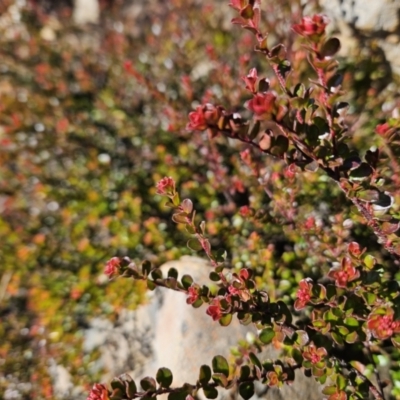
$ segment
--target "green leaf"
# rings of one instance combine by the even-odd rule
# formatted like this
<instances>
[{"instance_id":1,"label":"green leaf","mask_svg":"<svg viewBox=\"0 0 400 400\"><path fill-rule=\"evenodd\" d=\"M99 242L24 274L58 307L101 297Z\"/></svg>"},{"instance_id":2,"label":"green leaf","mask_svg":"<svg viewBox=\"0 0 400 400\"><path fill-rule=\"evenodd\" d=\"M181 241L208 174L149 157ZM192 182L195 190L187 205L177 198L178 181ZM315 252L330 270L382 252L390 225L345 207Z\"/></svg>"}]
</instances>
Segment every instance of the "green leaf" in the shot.
<instances>
[{"instance_id":1,"label":"green leaf","mask_svg":"<svg viewBox=\"0 0 400 400\"><path fill-rule=\"evenodd\" d=\"M280 75L282 75L283 78L285 78L287 73L290 72L291 68L291 64L289 60L284 60L280 62L278 66L278 71Z\"/></svg>"},{"instance_id":2,"label":"green leaf","mask_svg":"<svg viewBox=\"0 0 400 400\"><path fill-rule=\"evenodd\" d=\"M216 373L212 375L212 378L216 384L217 383L220 386L225 388L227 387L229 383L227 378L224 374L220 373Z\"/></svg>"},{"instance_id":3,"label":"green leaf","mask_svg":"<svg viewBox=\"0 0 400 400\"><path fill-rule=\"evenodd\" d=\"M370 189L368 190L363 190L359 191L356 193L356 197L363 201L369 202L376 201L379 199L379 192L378 190Z\"/></svg>"},{"instance_id":4,"label":"green leaf","mask_svg":"<svg viewBox=\"0 0 400 400\"><path fill-rule=\"evenodd\" d=\"M189 224L186 224L185 227L186 231L190 234L195 234L196 232L196 228L193 226Z\"/></svg>"},{"instance_id":5,"label":"green leaf","mask_svg":"<svg viewBox=\"0 0 400 400\"><path fill-rule=\"evenodd\" d=\"M363 162L362 162L358 167L350 171L350 180L357 181L361 181L367 179L373 172L372 168L367 163Z\"/></svg>"},{"instance_id":6,"label":"green leaf","mask_svg":"<svg viewBox=\"0 0 400 400\"><path fill-rule=\"evenodd\" d=\"M156 389L156 382L153 378L149 377L144 377L140 382L140 384L141 386L144 391L155 391Z\"/></svg>"},{"instance_id":7,"label":"green leaf","mask_svg":"<svg viewBox=\"0 0 400 400\"><path fill-rule=\"evenodd\" d=\"M339 51L341 46L340 41L339 39L335 38L330 38L325 42L320 51L320 55L324 58L326 57L330 57L334 55Z\"/></svg>"},{"instance_id":8,"label":"green leaf","mask_svg":"<svg viewBox=\"0 0 400 400\"><path fill-rule=\"evenodd\" d=\"M265 79L260 79L257 90L259 92L266 92L268 91L270 87L270 83L269 79Z\"/></svg>"},{"instance_id":9,"label":"green leaf","mask_svg":"<svg viewBox=\"0 0 400 400\"><path fill-rule=\"evenodd\" d=\"M331 386L326 386L322 391L323 394L328 395L332 395L336 393L337 393L337 387L333 385Z\"/></svg>"},{"instance_id":10,"label":"green leaf","mask_svg":"<svg viewBox=\"0 0 400 400\"><path fill-rule=\"evenodd\" d=\"M347 384L347 380L343 375L339 374L338 373L336 380L336 387L337 385L338 389L343 390L346 388Z\"/></svg>"},{"instance_id":11,"label":"green leaf","mask_svg":"<svg viewBox=\"0 0 400 400\"><path fill-rule=\"evenodd\" d=\"M293 91L294 95L302 98L303 97L304 97L306 89L305 88L304 84L300 83L297 83Z\"/></svg>"},{"instance_id":12,"label":"green leaf","mask_svg":"<svg viewBox=\"0 0 400 400\"><path fill-rule=\"evenodd\" d=\"M260 332L259 337L260 341L264 344L270 344L275 336L275 331L271 328L268 328L264 329Z\"/></svg>"},{"instance_id":13,"label":"green leaf","mask_svg":"<svg viewBox=\"0 0 400 400\"><path fill-rule=\"evenodd\" d=\"M160 279L164 278L163 277L162 271L158 268L155 269L151 271L151 276L153 280Z\"/></svg>"},{"instance_id":14,"label":"green leaf","mask_svg":"<svg viewBox=\"0 0 400 400\"><path fill-rule=\"evenodd\" d=\"M202 250L202 246L200 242L196 239L190 239L187 243L187 247L192 250L194 251L198 251Z\"/></svg>"},{"instance_id":15,"label":"green leaf","mask_svg":"<svg viewBox=\"0 0 400 400\"><path fill-rule=\"evenodd\" d=\"M250 361L259 368L262 369L262 365L260 361L257 357L253 352L250 352L249 355Z\"/></svg>"},{"instance_id":16,"label":"green leaf","mask_svg":"<svg viewBox=\"0 0 400 400\"><path fill-rule=\"evenodd\" d=\"M225 375L227 378L229 375L229 365L227 361L223 356L219 355L216 355L212 360L212 364L213 372L216 373L221 373Z\"/></svg>"},{"instance_id":17,"label":"green leaf","mask_svg":"<svg viewBox=\"0 0 400 400\"><path fill-rule=\"evenodd\" d=\"M368 270L372 270L376 263L376 258L371 255L366 255L363 261Z\"/></svg>"},{"instance_id":18,"label":"green leaf","mask_svg":"<svg viewBox=\"0 0 400 400\"><path fill-rule=\"evenodd\" d=\"M151 291L153 291L157 286L152 280L148 279L147 280L147 288Z\"/></svg>"},{"instance_id":19,"label":"green leaf","mask_svg":"<svg viewBox=\"0 0 400 400\"><path fill-rule=\"evenodd\" d=\"M296 348L292 348L292 358L295 360L297 364L301 365L303 361L303 357L301 352L300 350Z\"/></svg>"},{"instance_id":20,"label":"green leaf","mask_svg":"<svg viewBox=\"0 0 400 400\"><path fill-rule=\"evenodd\" d=\"M119 389L123 392L125 392L125 386L121 380L117 378L114 378L111 382L111 388L114 389Z\"/></svg>"},{"instance_id":21,"label":"green leaf","mask_svg":"<svg viewBox=\"0 0 400 400\"><path fill-rule=\"evenodd\" d=\"M363 293L363 297L367 303L369 305L373 305L375 303L377 296L376 294L368 292L364 292L366 293Z\"/></svg>"},{"instance_id":22,"label":"green leaf","mask_svg":"<svg viewBox=\"0 0 400 400\"><path fill-rule=\"evenodd\" d=\"M271 58L275 57L279 57L280 58L285 57L286 50L284 45L283 44L279 44L275 46L270 50L269 57Z\"/></svg>"},{"instance_id":23,"label":"green leaf","mask_svg":"<svg viewBox=\"0 0 400 400\"><path fill-rule=\"evenodd\" d=\"M246 19L252 19L254 15L253 5L249 4L247 6L240 10L240 16Z\"/></svg>"},{"instance_id":24,"label":"green leaf","mask_svg":"<svg viewBox=\"0 0 400 400\"><path fill-rule=\"evenodd\" d=\"M335 332L331 332L332 338L335 342L337 344L342 345L344 344L344 340L343 339L340 335Z\"/></svg>"},{"instance_id":25,"label":"green leaf","mask_svg":"<svg viewBox=\"0 0 400 400\"><path fill-rule=\"evenodd\" d=\"M168 400L185 400L188 394L186 391L181 391L177 392L173 392L169 393L168 398Z\"/></svg>"},{"instance_id":26,"label":"green leaf","mask_svg":"<svg viewBox=\"0 0 400 400\"><path fill-rule=\"evenodd\" d=\"M117 388L113 390L111 396L108 398L111 400L122 400L126 397L125 394L125 390L122 391L121 389Z\"/></svg>"},{"instance_id":27,"label":"green leaf","mask_svg":"<svg viewBox=\"0 0 400 400\"><path fill-rule=\"evenodd\" d=\"M259 133L260 129L261 122L257 120L250 130L248 134L248 138L251 140L255 139Z\"/></svg>"},{"instance_id":28,"label":"green leaf","mask_svg":"<svg viewBox=\"0 0 400 400\"><path fill-rule=\"evenodd\" d=\"M173 268L170 268L168 271L167 275L169 278L173 278L177 279L178 277L178 273L177 269Z\"/></svg>"},{"instance_id":29,"label":"green leaf","mask_svg":"<svg viewBox=\"0 0 400 400\"><path fill-rule=\"evenodd\" d=\"M220 281L221 279L220 274L219 274L214 271L212 271L211 273L210 271L209 277L211 281L216 282Z\"/></svg>"},{"instance_id":30,"label":"green leaf","mask_svg":"<svg viewBox=\"0 0 400 400\"><path fill-rule=\"evenodd\" d=\"M137 392L137 389L135 381L131 378L131 376L127 374L124 374L119 377L123 380L123 381L125 384L125 391L129 398L133 398Z\"/></svg>"},{"instance_id":31,"label":"green leaf","mask_svg":"<svg viewBox=\"0 0 400 400\"><path fill-rule=\"evenodd\" d=\"M345 341L348 343L355 343L359 337L356 331L350 333L345 337Z\"/></svg>"},{"instance_id":32,"label":"green leaf","mask_svg":"<svg viewBox=\"0 0 400 400\"><path fill-rule=\"evenodd\" d=\"M221 326L227 326L231 323L233 316L233 314L229 313L224 315L223 316L223 317L218 320L220 321L218 321Z\"/></svg>"},{"instance_id":33,"label":"green leaf","mask_svg":"<svg viewBox=\"0 0 400 400\"><path fill-rule=\"evenodd\" d=\"M400 334L397 335L391 338L391 340L394 346L398 349L400 349Z\"/></svg>"},{"instance_id":34,"label":"green leaf","mask_svg":"<svg viewBox=\"0 0 400 400\"><path fill-rule=\"evenodd\" d=\"M212 375L211 368L207 365L202 365L200 368L199 377L199 381L203 386L207 384L210 380Z\"/></svg>"},{"instance_id":35,"label":"green leaf","mask_svg":"<svg viewBox=\"0 0 400 400\"><path fill-rule=\"evenodd\" d=\"M344 324L351 327L357 327L359 326L359 322L356 318L352 317L349 317L344 319Z\"/></svg>"},{"instance_id":36,"label":"green leaf","mask_svg":"<svg viewBox=\"0 0 400 400\"><path fill-rule=\"evenodd\" d=\"M146 276L148 276L149 275L152 268L152 265L150 261L146 260L142 262L142 273Z\"/></svg>"},{"instance_id":37,"label":"green leaf","mask_svg":"<svg viewBox=\"0 0 400 400\"><path fill-rule=\"evenodd\" d=\"M180 205L180 201L179 194L177 193L175 193L174 197L171 199L174 206L176 207Z\"/></svg>"},{"instance_id":38,"label":"green leaf","mask_svg":"<svg viewBox=\"0 0 400 400\"><path fill-rule=\"evenodd\" d=\"M336 88L342 84L343 80L343 75L341 74L335 74L329 79L326 85L329 90L331 90L331 88Z\"/></svg>"},{"instance_id":39,"label":"green leaf","mask_svg":"<svg viewBox=\"0 0 400 400\"><path fill-rule=\"evenodd\" d=\"M215 252L214 256L217 262L224 262L226 260L227 254L226 250L221 248Z\"/></svg>"},{"instance_id":40,"label":"green leaf","mask_svg":"<svg viewBox=\"0 0 400 400\"><path fill-rule=\"evenodd\" d=\"M126 382L126 392L129 398L133 398L134 396L137 392L137 387L135 381L132 379Z\"/></svg>"},{"instance_id":41,"label":"green leaf","mask_svg":"<svg viewBox=\"0 0 400 400\"><path fill-rule=\"evenodd\" d=\"M239 379L242 380L246 380L250 377L251 371L250 367L247 365L242 365L240 369Z\"/></svg>"},{"instance_id":42,"label":"green leaf","mask_svg":"<svg viewBox=\"0 0 400 400\"><path fill-rule=\"evenodd\" d=\"M270 150L271 154L278 156L282 155L287 151L289 146L289 142L288 138L282 135L278 135L273 141L273 144L271 149Z\"/></svg>"},{"instance_id":43,"label":"green leaf","mask_svg":"<svg viewBox=\"0 0 400 400\"><path fill-rule=\"evenodd\" d=\"M218 397L218 390L213 387L209 386L205 386L204 388L203 386L203 391L206 398L210 399L214 399Z\"/></svg>"},{"instance_id":44,"label":"green leaf","mask_svg":"<svg viewBox=\"0 0 400 400\"><path fill-rule=\"evenodd\" d=\"M189 275L186 274L182 276L181 281L184 288L187 289L191 286L193 282L193 278Z\"/></svg>"},{"instance_id":45,"label":"green leaf","mask_svg":"<svg viewBox=\"0 0 400 400\"><path fill-rule=\"evenodd\" d=\"M254 394L254 386L253 382L244 382L239 385L239 392L240 396L242 396L244 400L247 400L251 398Z\"/></svg>"},{"instance_id":46,"label":"green leaf","mask_svg":"<svg viewBox=\"0 0 400 400\"><path fill-rule=\"evenodd\" d=\"M349 332L349 329L344 326L338 326L336 327L339 333L343 336L347 336Z\"/></svg>"},{"instance_id":47,"label":"green leaf","mask_svg":"<svg viewBox=\"0 0 400 400\"><path fill-rule=\"evenodd\" d=\"M161 368L157 370L156 379L158 383L159 383L161 387L166 388L167 388L172 384L173 378L172 372L167 368Z\"/></svg>"}]
</instances>

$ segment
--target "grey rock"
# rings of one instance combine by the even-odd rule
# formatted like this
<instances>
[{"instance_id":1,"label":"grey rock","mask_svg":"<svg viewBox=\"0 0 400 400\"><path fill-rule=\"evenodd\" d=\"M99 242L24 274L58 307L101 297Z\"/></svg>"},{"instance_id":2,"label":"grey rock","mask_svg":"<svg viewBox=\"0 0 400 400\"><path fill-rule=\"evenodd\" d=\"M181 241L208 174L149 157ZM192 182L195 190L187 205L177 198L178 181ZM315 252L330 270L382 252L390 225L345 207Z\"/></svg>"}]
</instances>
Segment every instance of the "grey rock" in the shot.
<instances>
[{"instance_id":1,"label":"grey rock","mask_svg":"<svg viewBox=\"0 0 400 400\"><path fill-rule=\"evenodd\" d=\"M365 0L320 0L320 4L327 14L335 20L339 21L343 21L354 26L358 30L375 32L380 31L395 32L400 25L399 16L400 4L399 0L374 0L366 2Z\"/></svg>"},{"instance_id":2,"label":"grey rock","mask_svg":"<svg viewBox=\"0 0 400 400\"><path fill-rule=\"evenodd\" d=\"M98 0L74 0L74 4L73 13L72 17L74 22L77 24L98 23L100 16L100 8Z\"/></svg>"},{"instance_id":3,"label":"grey rock","mask_svg":"<svg viewBox=\"0 0 400 400\"><path fill-rule=\"evenodd\" d=\"M379 47L382 51L393 73L398 76L400 75L400 59L399 55L400 29L400 0L373 0L366 3L365 0L319 0L319 3L322 8L324 13L329 17L335 30L339 32L338 36L342 44L342 49L340 53L343 57L351 56L355 49L368 47L372 44Z\"/></svg>"}]
</instances>

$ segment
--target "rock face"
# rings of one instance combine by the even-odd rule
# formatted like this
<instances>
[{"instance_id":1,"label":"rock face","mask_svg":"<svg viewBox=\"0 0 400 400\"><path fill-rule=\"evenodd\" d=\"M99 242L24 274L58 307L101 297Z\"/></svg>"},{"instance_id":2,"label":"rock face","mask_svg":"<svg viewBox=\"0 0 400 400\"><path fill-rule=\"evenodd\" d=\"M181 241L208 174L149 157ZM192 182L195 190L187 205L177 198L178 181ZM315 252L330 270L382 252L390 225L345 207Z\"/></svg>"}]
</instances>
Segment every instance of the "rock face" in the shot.
<instances>
[{"instance_id":1,"label":"rock face","mask_svg":"<svg viewBox=\"0 0 400 400\"><path fill-rule=\"evenodd\" d=\"M400 0L377 0L367 2L364 0L318 0L321 7L341 33L342 37L340 38L344 45L344 50L343 55L348 55L346 50L351 50L353 47L361 44L365 46L365 41L374 41L374 44L381 48L392 70L396 75L400 75ZM356 35L359 40L354 40Z\"/></svg>"},{"instance_id":2,"label":"rock face","mask_svg":"<svg viewBox=\"0 0 400 400\"><path fill-rule=\"evenodd\" d=\"M107 379L127 371L137 380L146 376L155 376L158 368L163 367L170 368L174 376L174 385L180 385L186 382L195 384L200 366L204 364L210 365L213 356L220 354L229 359L231 347L237 345L238 340L244 339L249 332L255 333L254 327L240 325L236 319L227 327L222 327L205 314L205 307L194 309L186 304L185 297L182 293L160 288L153 292L149 303L132 312L122 315L117 326L113 328L98 320L87 334L86 346L96 345L95 337L105 344L101 346L103 352L102 361L110 370ZM320 400L322 396L320 389L314 380L306 377L300 370L293 386L285 385L281 390L267 389L261 385L258 389L258 396L265 399L272 400L288 399L293 400ZM162 268L165 274L170 267L176 268L181 276L185 273L190 274L197 283L209 283L208 276L210 268L204 260L192 257L183 257L181 260L167 263ZM278 356L275 350L268 347L260 357L274 359ZM237 398L235 392L220 392L220 398Z\"/></svg>"},{"instance_id":3,"label":"rock face","mask_svg":"<svg viewBox=\"0 0 400 400\"><path fill-rule=\"evenodd\" d=\"M99 21L100 13L100 8L98 0L74 0L74 7L72 16L73 20L76 24L96 23Z\"/></svg>"}]
</instances>

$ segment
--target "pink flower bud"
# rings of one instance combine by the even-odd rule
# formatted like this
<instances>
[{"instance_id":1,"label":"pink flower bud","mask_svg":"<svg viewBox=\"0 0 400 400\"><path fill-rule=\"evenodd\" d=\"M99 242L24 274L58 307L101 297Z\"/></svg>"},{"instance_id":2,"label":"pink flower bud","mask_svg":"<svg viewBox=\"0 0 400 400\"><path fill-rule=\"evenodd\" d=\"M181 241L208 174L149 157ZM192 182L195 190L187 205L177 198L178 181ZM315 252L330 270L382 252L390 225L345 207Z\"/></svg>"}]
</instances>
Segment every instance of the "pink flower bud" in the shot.
<instances>
[{"instance_id":1,"label":"pink flower bud","mask_svg":"<svg viewBox=\"0 0 400 400\"><path fill-rule=\"evenodd\" d=\"M313 286L310 279L304 279L299 282L299 288L297 292L297 298L295 301L294 307L296 310L300 310L304 308L311 299Z\"/></svg>"},{"instance_id":2,"label":"pink flower bud","mask_svg":"<svg viewBox=\"0 0 400 400\"><path fill-rule=\"evenodd\" d=\"M197 107L195 111L189 113L189 122L186 127L187 130L204 130L208 128L212 128L216 126L222 114L222 107L216 107L208 102L207 104Z\"/></svg>"},{"instance_id":3,"label":"pink flower bud","mask_svg":"<svg viewBox=\"0 0 400 400\"><path fill-rule=\"evenodd\" d=\"M94 384L93 388L92 389L87 398L87 400L109 400L108 391L104 385L100 384Z\"/></svg>"},{"instance_id":4,"label":"pink flower bud","mask_svg":"<svg viewBox=\"0 0 400 400\"><path fill-rule=\"evenodd\" d=\"M164 195L173 196L175 193L175 183L172 177L164 177L162 180L157 183L156 188L157 189L156 193L160 195Z\"/></svg>"},{"instance_id":5,"label":"pink flower bud","mask_svg":"<svg viewBox=\"0 0 400 400\"><path fill-rule=\"evenodd\" d=\"M360 277L360 273L352 264L352 260L348 257L344 257L340 267L335 267L331 269L328 273L328 277L334 279L337 287L347 287L348 283L357 279Z\"/></svg>"},{"instance_id":6,"label":"pink flower bud","mask_svg":"<svg viewBox=\"0 0 400 400\"><path fill-rule=\"evenodd\" d=\"M207 308L206 313L207 315L211 316L214 321L217 321L222 318L223 314L221 308L220 300L218 298L214 298L211 303L209 307Z\"/></svg>"},{"instance_id":7,"label":"pink flower bud","mask_svg":"<svg viewBox=\"0 0 400 400\"><path fill-rule=\"evenodd\" d=\"M387 123L377 125L375 129L375 132L379 135L383 137L385 137L390 130L390 127L388 123L386 122Z\"/></svg>"},{"instance_id":8,"label":"pink flower bud","mask_svg":"<svg viewBox=\"0 0 400 400\"><path fill-rule=\"evenodd\" d=\"M110 278L111 278L118 273L118 268L120 265L120 259L117 257L113 257L108 261L104 270L104 273Z\"/></svg>"},{"instance_id":9,"label":"pink flower bud","mask_svg":"<svg viewBox=\"0 0 400 400\"><path fill-rule=\"evenodd\" d=\"M256 115L257 119L264 119L271 115L276 109L276 103L275 105L276 96L271 93L256 93L252 99L247 102L247 108L251 111Z\"/></svg>"},{"instance_id":10,"label":"pink flower bud","mask_svg":"<svg viewBox=\"0 0 400 400\"><path fill-rule=\"evenodd\" d=\"M325 33L325 29L329 21L325 15L317 14L312 17L303 17L300 24L296 24L291 27L297 33L303 36L307 36L309 37L315 35L321 36Z\"/></svg>"},{"instance_id":11,"label":"pink flower bud","mask_svg":"<svg viewBox=\"0 0 400 400\"><path fill-rule=\"evenodd\" d=\"M394 321L394 312L392 308L386 307L386 314L377 313L372 312L368 318L367 323L367 327L376 338L382 340L386 339L390 337L395 333L400 333L400 321Z\"/></svg>"},{"instance_id":12,"label":"pink flower bud","mask_svg":"<svg viewBox=\"0 0 400 400\"><path fill-rule=\"evenodd\" d=\"M311 362L313 364L317 364L327 356L327 352L325 348L321 347L322 348L317 348L312 342L309 346L305 347L305 349L303 352L303 357L307 360Z\"/></svg>"},{"instance_id":13,"label":"pink flower bud","mask_svg":"<svg viewBox=\"0 0 400 400\"><path fill-rule=\"evenodd\" d=\"M186 300L187 304L192 304L196 302L199 298L199 288L196 286L190 286L188 289L188 296Z\"/></svg>"},{"instance_id":14,"label":"pink flower bud","mask_svg":"<svg viewBox=\"0 0 400 400\"><path fill-rule=\"evenodd\" d=\"M256 85L258 78L258 76L256 68L252 68L247 76L241 78L244 80L246 88L253 93L257 92L256 91Z\"/></svg>"}]
</instances>

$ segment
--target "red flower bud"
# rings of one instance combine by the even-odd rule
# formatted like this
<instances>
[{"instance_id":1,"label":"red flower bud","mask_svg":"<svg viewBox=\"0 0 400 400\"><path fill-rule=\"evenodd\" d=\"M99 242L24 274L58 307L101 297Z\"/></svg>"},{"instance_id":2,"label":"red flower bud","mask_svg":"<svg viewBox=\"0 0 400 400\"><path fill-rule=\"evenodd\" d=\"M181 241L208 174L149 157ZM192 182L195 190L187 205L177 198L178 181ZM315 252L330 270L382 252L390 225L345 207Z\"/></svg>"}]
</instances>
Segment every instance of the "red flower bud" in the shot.
<instances>
[{"instance_id":1,"label":"red flower bud","mask_svg":"<svg viewBox=\"0 0 400 400\"><path fill-rule=\"evenodd\" d=\"M199 288L196 286L190 286L188 289L188 296L186 300L187 304L192 304L196 302L199 298Z\"/></svg>"},{"instance_id":2,"label":"red flower bud","mask_svg":"<svg viewBox=\"0 0 400 400\"><path fill-rule=\"evenodd\" d=\"M325 29L329 21L325 15L318 14L311 17L303 17L300 24L296 24L291 27L297 33L303 36L311 36L316 35L320 36L325 33Z\"/></svg>"},{"instance_id":3,"label":"red flower bud","mask_svg":"<svg viewBox=\"0 0 400 400\"><path fill-rule=\"evenodd\" d=\"M368 328L375 337L382 340L386 339L390 337L395 333L400 333L400 321L394 321L394 312L392 308L386 306L386 314L380 313L385 310L380 309L378 314L378 310L372 312L368 318L367 323Z\"/></svg>"},{"instance_id":4,"label":"red flower bud","mask_svg":"<svg viewBox=\"0 0 400 400\"><path fill-rule=\"evenodd\" d=\"M273 93L256 93L253 98L247 102L247 108L255 114L257 119L264 119L271 115L275 111L276 107L275 103L276 97Z\"/></svg>"},{"instance_id":5,"label":"red flower bud","mask_svg":"<svg viewBox=\"0 0 400 400\"><path fill-rule=\"evenodd\" d=\"M198 106L195 111L189 113L189 122L186 127L187 130L203 130L217 126L218 121L222 114L222 107L216 107L209 103L202 106Z\"/></svg>"},{"instance_id":6,"label":"red flower bud","mask_svg":"<svg viewBox=\"0 0 400 400\"><path fill-rule=\"evenodd\" d=\"M257 92L255 86L258 79L257 71L256 68L252 68L247 76L241 78L244 80L246 88L253 93Z\"/></svg>"},{"instance_id":7,"label":"red flower bud","mask_svg":"<svg viewBox=\"0 0 400 400\"><path fill-rule=\"evenodd\" d=\"M175 193L175 183L172 177L164 177L162 180L157 183L156 188L157 189L156 193L160 195L166 195L173 196Z\"/></svg>"},{"instance_id":8,"label":"red flower bud","mask_svg":"<svg viewBox=\"0 0 400 400\"><path fill-rule=\"evenodd\" d=\"M110 278L118 273L118 268L120 265L120 259L117 257L113 257L108 261L104 270L104 273Z\"/></svg>"},{"instance_id":9,"label":"red flower bud","mask_svg":"<svg viewBox=\"0 0 400 400\"><path fill-rule=\"evenodd\" d=\"M295 301L294 307L296 310L300 310L305 307L308 302L310 301L312 294L312 290L313 286L310 279L304 279L299 282L299 289L297 292L297 298Z\"/></svg>"},{"instance_id":10,"label":"red flower bud","mask_svg":"<svg viewBox=\"0 0 400 400\"><path fill-rule=\"evenodd\" d=\"M328 277L334 279L337 287L346 287L348 283L359 278L361 273L353 266L350 257L344 257L340 267L335 267L331 269L328 273Z\"/></svg>"},{"instance_id":11,"label":"red flower bud","mask_svg":"<svg viewBox=\"0 0 400 400\"><path fill-rule=\"evenodd\" d=\"M211 316L214 321L216 321L222 318L223 314L221 308L220 300L218 298L214 298L211 303L209 307L207 308L206 313L207 315Z\"/></svg>"},{"instance_id":12,"label":"red flower bud","mask_svg":"<svg viewBox=\"0 0 400 400\"><path fill-rule=\"evenodd\" d=\"M317 364L327 356L327 351L325 348L321 347L322 348L317 348L312 342L309 346L305 347L305 349L303 352L303 357L307 360L311 362L313 364Z\"/></svg>"},{"instance_id":13,"label":"red flower bud","mask_svg":"<svg viewBox=\"0 0 400 400\"><path fill-rule=\"evenodd\" d=\"M87 400L109 400L108 391L104 385L100 384L94 384L93 388L92 389L87 398Z\"/></svg>"},{"instance_id":14,"label":"red flower bud","mask_svg":"<svg viewBox=\"0 0 400 400\"><path fill-rule=\"evenodd\" d=\"M386 122L387 123L377 125L375 129L375 132L379 135L385 137L390 130L390 127L388 123Z\"/></svg>"}]
</instances>

